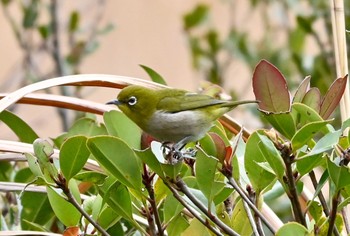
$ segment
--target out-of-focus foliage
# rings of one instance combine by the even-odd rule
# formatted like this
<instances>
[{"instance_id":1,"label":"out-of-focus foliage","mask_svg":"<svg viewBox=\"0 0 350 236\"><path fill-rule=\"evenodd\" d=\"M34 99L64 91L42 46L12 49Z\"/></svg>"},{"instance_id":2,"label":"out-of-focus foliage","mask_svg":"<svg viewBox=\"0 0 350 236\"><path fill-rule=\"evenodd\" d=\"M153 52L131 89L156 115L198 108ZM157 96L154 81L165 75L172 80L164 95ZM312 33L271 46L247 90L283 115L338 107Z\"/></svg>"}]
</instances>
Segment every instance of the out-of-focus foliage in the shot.
<instances>
[{"instance_id":1,"label":"out-of-focus foliage","mask_svg":"<svg viewBox=\"0 0 350 236\"><path fill-rule=\"evenodd\" d=\"M231 17L228 25L227 34L222 33L222 28L214 23L211 5L199 4L191 11L185 14L183 18L183 26L187 36L191 53L194 68L200 72L205 79L217 84L223 85L224 81L229 80L227 73L232 65L245 65L252 71L254 67L262 58L266 58L280 69L289 81L291 88L295 88L304 77L308 75L312 77L311 83L324 93L335 78L335 66L333 46L333 38L331 24L331 10L328 0L306 1L260 1L252 0L246 2L249 6L244 13L238 12L241 11L239 1L222 1ZM345 7L346 25L350 26L350 2L345 0ZM350 44L350 40L347 36L348 48ZM237 15L242 16L238 22Z\"/></svg>"},{"instance_id":2,"label":"out-of-focus foliage","mask_svg":"<svg viewBox=\"0 0 350 236\"><path fill-rule=\"evenodd\" d=\"M113 25L100 26L100 21L104 11L104 0L98 0L86 2L82 2L82 7L76 9L72 8L67 11L63 11L62 5L66 2L57 0L47 1L40 0L18 1L7 1L3 0L1 5L4 15L14 34L19 48L23 51L23 56L18 66L15 66L15 70L8 72L12 87L21 87L28 84L54 77L80 73L80 64L92 53L99 49L99 38L113 29ZM62 123L62 127L65 131L80 114L72 115L63 110L58 110ZM70 96L80 97L80 88L60 88L59 93L63 95ZM90 3L89 11L94 11L86 15L83 6ZM0 88L4 91L9 84L6 81Z\"/></svg>"}]
</instances>

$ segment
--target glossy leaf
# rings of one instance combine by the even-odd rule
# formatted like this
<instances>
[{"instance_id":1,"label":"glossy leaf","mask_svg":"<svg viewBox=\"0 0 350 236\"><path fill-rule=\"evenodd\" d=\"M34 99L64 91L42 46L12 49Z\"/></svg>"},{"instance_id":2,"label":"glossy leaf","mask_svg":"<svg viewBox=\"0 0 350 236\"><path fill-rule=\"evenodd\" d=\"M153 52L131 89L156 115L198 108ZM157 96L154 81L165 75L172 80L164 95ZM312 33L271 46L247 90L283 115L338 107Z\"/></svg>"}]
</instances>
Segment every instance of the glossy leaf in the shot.
<instances>
[{"instance_id":1,"label":"glossy leaf","mask_svg":"<svg viewBox=\"0 0 350 236\"><path fill-rule=\"evenodd\" d=\"M256 100L260 101L258 105L261 110L268 112L276 112L274 113L288 112L290 109L290 96L285 78L277 68L273 65L265 60L261 60L256 67L253 74L253 88Z\"/></svg>"},{"instance_id":2,"label":"glossy leaf","mask_svg":"<svg viewBox=\"0 0 350 236\"><path fill-rule=\"evenodd\" d=\"M122 140L118 138L110 136L97 136L88 139L87 144L89 149L101 166L114 176L121 182L125 185L134 189L137 191L141 191L141 187L142 185L140 163L137 157L132 149Z\"/></svg>"},{"instance_id":3,"label":"glossy leaf","mask_svg":"<svg viewBox=\"0 0 350 236\"><path fill-rule=\"evenodd\" d=\"M275 175L266 170L258 164L266 162L264 157L258 148L256 148L261 139L259 138L259 134L264 134L262 130L256 131L251 134L247 141L246 146L246 151L244 157L244 164L247 175L252 185L254 190L258 193L260 193L276 179Z\"/></svg>"},{"instance_id":4,"label":"glossy leaf","mask_svg":"<svg viewBox=\"0 0 350 236\"><path fill-rule=\"evenodd\" d=\"M285 166L282 158L279 151L277 150L271 140L266 137L266 136L258 134L260 140L262 140L258 143L258 147L265 160L266 160L272 169L274 173L281 182L283 182L283 178L285 169Z\"/></svg>"},{"instance_id":5,"label":"glossy leaf","mask_svg":"<svg viewBox=\"0 0 350 236\"><path fill-rule=\"evenodd\" d=\"M311 76L308 76L304 78L304 79L300 84L295 94L293 99L293 103L296 102L297 102L301 103L306 93L310 88L310 84Z\"/></svg>"},{"instance_id":6,"label":"glossy leaf","mask_svg":"<svg viewBox=\"0 0 350 236\"><path fill-rule=\"evenodd\" d=\"M305 175L315 168L325 163L325 158L323 158L323 153L317 153L319 154L303 156L299 157L302 159L298 160L297 158L296 163L296 167L300 176L300 177Z\"/></svg>"},{"instance_id":7,"label":"glossy leaf","mask_svg":"<svg viewBox=\"0 0 350 236\"><path fill-rule=\"evenodd\" d=\"M303 99L302 98L302 103L310 107L316 111L317 112L321 111L320 110L321 104L321 96L320 92L318 88L311 88L305 95Z\"/></svg>"},{"instance_id":8,"label":"glossy leaf","mask_svg":"<svg viewBox=\"0 0 350 236\"><path fill-rule=\"evenodd\" d=\"M103 173L91 171L83 171L81 172L80 172L74 176L74 179L84 182L87 182L97 184L102 184L107 177L108 176Z\"/></svg>"},{"instance_id":9,"label":"glossy leaf","mask_svg":"<svg viewBox=\"0 0 350 236\"><path fill-rule=\"evenodd\" d=\"M350 175L349 168L341 166L338 166L334 163L331 160L327 159L327 167L329 174L330 177L335 185L337 190L339 190L345 187L350 185Z\"/></svg>"},{"instance_id":10,"label":"glossy leaf","mask_svg":"<svg viewBox=\"0 0 350 236\"><path fill-rule=\"evenodd\" d=\"M320 112L321 117L323 117L323 119L327 119L333 112L338 105L342 97L345 90L348 78L347 74L345 77L336 79L332 84L328 90L322 101Z\"/></svg>"},{"instance_id":11,"label":"glossy leaf","mask_svg":"<svg viewBox=\"0 0 350 236\"><path fill-rule=\"evenodd\" d=\"M87 137L83 136L73 136L65 141L62 145L59 155L60 168L64 176L68 181L78 173L83 168L89 157L90 153L86 145Z\"/></svg>"},{"instance_id":12,"label":"glossy leaf","mask_svg":"<svg viewBox=\"0 0 350 236\"><path fill-rule=\"evenodd\" d=\"M339 130L332 132L328 133L319 140L317 142L313 148L306 156L310 156L322 153L332 149L337 144L340 137L342 133L341 130Z\"/></svg>"},{"instance_id":13,"label":"glossy leaf","mask_svg":"<svg viewBox=\"0 0 350 236\"><path fill-rule=\"evenodd\" d=\"M298 223L294 222L290 222L285 224L276 232L276 236L288 236L305 235L309 235L307 230L305 227Z\"/></svg>"},{"instance_id":14,"label":"glossy leaf","mask_svg":"<svg viewBox=\"0 0 350 236\"><path fill-rule=\"evenodd\" d=\"M198 150L197 154L196 155L196 163L195 168L196 178L198 185L199 189L201 190L208 200L210 202L212 201L214 196L217 192L218 191L218 187L214 180L215 180L215 174L217 169L218 161L217 159L207 155L201 150Z\"/></svg>"},{"instance_id":15,"label":"glossy leaf","mask_svg":"<svg viewBox=\"0 0 350 236\"><path fill-rule=\"evenodd\" d=\"M50 187L46 187L46 189L50 203L50 204L58 219L66 226L73 226L77 225L80 219L81 215L79 211L70 203L63 198L63 197Z\"/></svg>"},{"instance_id":16,"label":"glossy leaf","mask_svg":"<svg viewBox=\"0 0 350 236\"><path fill-rule=\"evenodd\" d=\"M291 141L292 145L293 151L297 151L300 148L306 144L321 130L330 122L328 121L317 121L315 122L311 122L307 124L297 131L295 135L293 137Z\"/></svg>"},{"instance_id":17,"label":"glossy leaf","mask_svg":"<svg viewBox=\"0 0 350 236\"><path fill-rule=\"evenodd\" d=\"M99 213L98 221L97 221L100 225L102 227L105 229L109 229L110 227L114 225L122 218L121 215L117 214L118 213L109 206L105 206L102 210L100 214Z\"/></svg>"},{"instance_id":18,"label":"glossy leaf","mask_svg":"<svg viewBox=\"0 0 350 236\"><path fill-rule=\"evenodd\" d=\"M243 205L242 199L240 199L235 205L235 206L232 213L231 221L232 229L240 235L250 235L252 234L252 230L246 211Z\"/></svg>"},{"instance_id":19,"label":"glossy leaf","mask_svg":"<svg viewBox=\"0 0 350 236\"><path fill-rule=\"evenodd\" d=\"M148 67L144 65L139 65L142 67L152 80L154 82L164 85L166 85L166 82L164 78L158 73L149 67Z\"/></svg>"},{"instance_id":20,"label":"glossy leaf","mask_svg":"<svg viewBox=\"0 0 350 236\"><path fill-rule=\"evenodd\" d=\"M179 214L175 219L170 222L167 227L167 231L169 236L174 235L182 235L186 228L188 228L190 224L189 223L188 219L181 214Z\"/></svg>"},{"instance_id":21,"label":"glossy leaf","mask_svg":"<svg viewBox=\"0 0 350 236\"><path fill-rule=\"evenodd\" d=\"M182 235L196 235L207 236L211 236L211 235L206 227L196 219L192 219L190 223L189 227L187 227L185 231L184 230Z\"/></svg>"},{"instance_id":22,"label":"glossy leaf","mask_svg":"<svg viewBox=\"0 0 350 236\"><path fill-rule=\"evenodd\" d=\"M47 195L42 193L28 192L24 192L21 199L21 204L26 207L24 207L21 212L21 226L23 230L34 230L34 229L31 224L27 223L29 222L38 224L42 226L46 224L54 215L54 214L50 205Z\"/></svg>"},{"instance_id":23,"label":"glossy leaf","mask_svg":"<svg viewBox=\"0 0 350 236\"><path fill-rule=\"evenodd\" d=\"M106 127L109 134L118 137L128 144L131 147L135 149L140 149L141 147L141 132L140 128L125 115L122 113L118 111L112 110L113 111L105 112L103 116Z\"/></svg>"},{"instance_id":24,"label":"glossy leaf","mask_svg":"<svg viewBox=\"0 0 350 236\"><path fill-rule=\"evenodd\" d=\"M107 191L103 196L104 201L106 201L112 208L115 212L126 219L130 221L133 221L132 212L132 206L131 197L129 192L127 188L123 185L117 182L116 182L110 186Z\"/></svg>"},{"instance_id":25,"label":"glossy leaf","mask_svg":"<svg viewBox=\"0 0 350 236\"><path fill-rule=\"evenodd\" d=\"M140 151L135 151L136 155L153 171L159 176L162 178L165 178L160 162L158 160L151 150L152 149L148 149Z\"/></svg>"},{"instance_id":26,"label":"glossy leaf","mask_svg":"<svg viewBox=\"0 0 350 236\"><path fill-rule=\"evenodd\" d=\"M323 119L315 110L304 104L300 103L294 103L292 106L292 114L296 123L298 127L300 127L311 122L319 121L323 121ZM321 131L327 133L328 128L326 128Z\"/></svg>"},{"instance_id":27,"label":"glossy leaf","mask_svg":"<svg viewBox=\"0 0 350 236\"><path fill-rule=\"evenodd\" d=\"M20 118L14 114L6 110L5 110L0 113L0 120L3 122L14 132L21 142L29 143L33 143L35 139L39 137L33 129L26 123Z\"/></svg>"},{"instance_id":28,"label":"glossy leaf","mask_svg":"<svg viewBox=\"0 0 350 236\"><path fill-rule=\"evenodd\" d=\"M173 220L180 214L184 207L174 196L169 194L165 200L164 201L164 208L163 212L164 216L164 223L168 224L169 222Z\"/></svg>"},{"instance_id":29,"label":"glossy leaf","mask_svg":"<svg viewBox=\"0 0 350 236\"><path fill-rule=\"evenodd\" d=\"M264 118L279 132L284 136L289 139L291 139L295 133L296 131L295 122L293 117L291 113L290 112L284 113L269 113L262 112L263 118Z\"/></svg>"}]
</instances>

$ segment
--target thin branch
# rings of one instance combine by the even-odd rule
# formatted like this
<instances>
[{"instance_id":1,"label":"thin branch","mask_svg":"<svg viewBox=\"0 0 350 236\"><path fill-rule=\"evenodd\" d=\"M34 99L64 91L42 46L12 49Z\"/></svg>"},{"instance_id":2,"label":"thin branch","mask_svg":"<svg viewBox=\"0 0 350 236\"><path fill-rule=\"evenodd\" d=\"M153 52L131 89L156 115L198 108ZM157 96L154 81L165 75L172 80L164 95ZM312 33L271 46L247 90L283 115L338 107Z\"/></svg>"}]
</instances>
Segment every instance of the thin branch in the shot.
<instances>
[{"instance_id":1,"label":"thin branch","mask_svg":"<svg viewBox=\"0 0 350 236\"><path fill-rule=\"evenodd\" d=\"M318 195L318 197L322 206L324 212L327 217L329 216L329 211L327 203L323 195L322 191L320 191ZM312 170L309 174L311 181L315 190L317 189L317 185L318 185L316 177L314 171Z\"/></svg>"},{"instance_id":2,"label":"thin branch","mask_svg":"<svg viewBox=\"0 0 350 236\"><path fill-rule=\"evenodd\" d=\"M164 233L161 221L159 216L158 209L156 202L153 185L152 184L154 175L150 175L149 170L148 172L147 168L146 164L143 165L144 171L144 172L142 176L143 180L143 183L148 192L149 196L148 202L149 201L153 210L152 213L153 211L154 220L157 226L158 230L158 234L159 236L163 236L165 234ZM152 214L150 216L153 220ZM155 223L153 222L152 222L153 224Z\"/></svg>"},{"instance_id":3,"label":"thin branch","mask_svg":"<svg viewBox=\"0 0 350 236\"><path fill-rule=\"evenodd\" d=\"M212 221L226 233L226 234L235 236L239 236L240 235L224 223L218 218L214 215L190 192L187 186L183 181L181 178L177 178L175 185L190 199L192 203L196 206Z\"/></svg>"},{"instance_id":4,"label":"thin branch","mask_svg":"<svg viewBox=\"0 0 350 236\"><path fill-rule=\"evenodd\" d=\"M62 188L63 191L67 197L67 200L83 215L98 231L104 236L110 236L99 224L92 219L88 213L84 211L84 210L76 200L72 194L69 188L67 186L66 188Z\"/></svg>"},{"instance_id":5,"label":"thin branch","mask_svg":"<svg viewBox=\"0 0 350 236\"><path fill-rule=\"evenodd\" d=\"M307 227L306 222L301 206L298 196L295 180L293 173L292 167L294 156L291 152L290 147L286 146L283 145L280 149L281 155L285 164L286 170L285 168L286 174L286 181L288 186L288 190L286 191L287 195L290 200L292 207L294 216L296 221Z\"/></svg>"},{"instance_id":6,"label":"thin branch","mask_svg":"<svg viewBox=\"0 0 350 236\"><path fill-rule=\"evenodd\" d=\"M206 227L210 230L216 235L218 236L222 236L223 234L215 228L206 220L202 219L202 218L198 212L191 207L182 197L175 188L174 188L165 180L163 180L164 183L173 194L173 195L194 217Z\"/></svg>"},{"instance_id":7,"label":"thin branch","mask_svg":"<svg viewBox=\"0 0 350 236\"><path fill-rule=\"evenodd\" d=\"M335 228L335 222L337 214L337 209L339 202L340 192L339 189L333 197L332 200L332 208L330 212L329 221L329 226L327 234L327 236L332 236L333 232Z\"/></svg>"},{"instance_id":8,"label":"thin branch","mask_svg":"<svg viewBox=\"0 0 350 236\"><path fill-rule=\"evenodd\" d=\"M237 192L241 197L249 206L254 212L255 214L259 216L259 217L271 232L274 234L276 233L274 228L270 223L259 210L249 198L240 187L232 177L229 177L225 176L228 178L228 182Z\"/></svg>"},{"instance_id":9,"label":"thin branch","mask_svg":"<svg viewBox=\"0 0 350 236\"><path fill-rule=\"evenodd\" d=\"M259 235L264 235L258 232L257 224L256 226L255 221L250 209L247 203L242 199L243 205L245 210L251 226L253 231L254 235L258 236Z\"/></svg>"}]
</instances>

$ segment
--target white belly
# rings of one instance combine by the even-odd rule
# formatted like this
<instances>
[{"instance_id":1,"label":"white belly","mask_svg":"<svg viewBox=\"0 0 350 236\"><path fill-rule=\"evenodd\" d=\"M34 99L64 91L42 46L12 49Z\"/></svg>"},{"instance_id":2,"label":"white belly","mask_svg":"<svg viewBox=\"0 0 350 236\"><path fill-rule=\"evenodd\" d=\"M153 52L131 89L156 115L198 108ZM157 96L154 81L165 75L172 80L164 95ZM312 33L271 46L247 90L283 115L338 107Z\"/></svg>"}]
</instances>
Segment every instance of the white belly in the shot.
<instances>
[{"instance_id":1,"label":"white belly","mask_svg":"<svg viewBox=\"0 0 350 236\"><path fill-rule=\"evenodd\" d=\"M207 122L207 118L203 113L196 111L182 111L184 112L170 113L160 112L156 112L150 120L148 133L161 141L179 142L181 140L186 137L188 137L189 141L196 141L205 136L206 132L210 129L212 125L211 122Z\"/></svg>"}]
</instances>

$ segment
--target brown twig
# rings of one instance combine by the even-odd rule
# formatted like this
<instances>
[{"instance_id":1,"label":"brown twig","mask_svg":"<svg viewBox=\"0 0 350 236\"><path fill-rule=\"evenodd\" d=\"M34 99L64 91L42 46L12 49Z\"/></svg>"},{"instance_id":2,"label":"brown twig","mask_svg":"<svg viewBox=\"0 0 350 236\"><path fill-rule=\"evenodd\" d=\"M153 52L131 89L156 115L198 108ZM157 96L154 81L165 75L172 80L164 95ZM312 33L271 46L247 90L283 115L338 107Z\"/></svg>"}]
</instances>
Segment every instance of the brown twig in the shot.
<instances>
[{"instance_id":1,"label":"brown twig","mask_svg":"<svg viewBox=\"0 0 350 236\"><path fill-rule=\"evenodd\" d=\"M224 223L214 215L197 199L189 190L187 186L182 179L178 177L175 183L178 188L190 199L192 203L196 206L212 221L222 230L229 235L238 236L240 235Z\"/></svg>"},{"instance_id":2,"label":"brown twig","mask_svg":"<svg viewBox=\"0 0 350 236\"><path fill-rule=\"evenodd\" d=\"M198 212L193 209L182 197L174 187L172 187L170 183L169 183L165 180L163 180L164 183L173 194L173 195L194 217L206 227L210 230L216 235L218 236L222 236L223 234L217 229L212 226L208 221L209 220L204 220L198 213Z\"/></svg>"},{"instance_id":3,"label":"brown twig","mask_svg":"<svg viewBox=\"0 0 350 236\"><path fill-rule=\"evenodd\" d=\"M152 183L153 181L154 175L150 175L149 170L148 172L147 167L144 163L143 168L144 172L142 176L143 182L144 185L147 190L149 195L149 199L148 200L150 203L152 208L152 212L154 217L154 221L153 221L152 213L149 217L148 215L147 218L152 217L152 221L148 223L155 225L154 224L154 222L155 221L158 231L157 229L158 234L156 235L162 236L164 235L164 231L162 225L159 215L155 197L154 191Z\"/></svg>"},{"instance_id":4,"label":"brown twig","mask_svg":"<svg viewBox=\"0 0 350 236\"><path fill-rule=\"evenodd\" d=\"M335 222L337 214L337 208L339 203L340 191L341 190L337 190L337 191L333 197L332 200L332 207L330 212L329 221L329 226L327 234L327 236L332 236L333 233L335 228Z\"/></svg>"}]
</instances>

